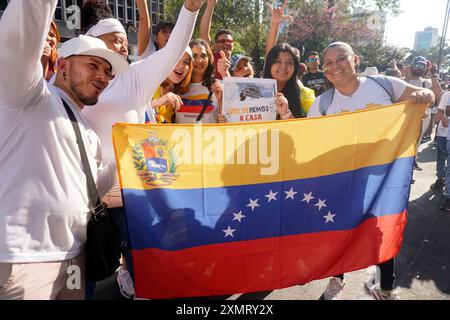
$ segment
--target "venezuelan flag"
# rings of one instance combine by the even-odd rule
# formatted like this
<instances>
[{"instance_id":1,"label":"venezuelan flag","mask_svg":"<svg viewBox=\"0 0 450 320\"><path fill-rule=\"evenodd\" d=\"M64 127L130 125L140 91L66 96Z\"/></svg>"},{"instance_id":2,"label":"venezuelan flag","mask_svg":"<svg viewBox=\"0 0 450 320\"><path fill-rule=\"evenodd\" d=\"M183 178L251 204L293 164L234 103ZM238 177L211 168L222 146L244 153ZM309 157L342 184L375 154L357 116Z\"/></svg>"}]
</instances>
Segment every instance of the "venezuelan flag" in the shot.
<instances>
[{"instance_id":1,"label":"venezuelan flag","mask_svg":"<svg viewBox=\"0 0 450 320\"><path fill-rule=\"evenodd\" d=\"M137 296L145 298L162 298L208 296L262 291L283 288L363 268L391 259L400 251L405 226L416 143L425 106L398 104L327 117L251 124L203 125L151 125L115 124L113 137L132 250Z\"/></svg>"}]
</instances>

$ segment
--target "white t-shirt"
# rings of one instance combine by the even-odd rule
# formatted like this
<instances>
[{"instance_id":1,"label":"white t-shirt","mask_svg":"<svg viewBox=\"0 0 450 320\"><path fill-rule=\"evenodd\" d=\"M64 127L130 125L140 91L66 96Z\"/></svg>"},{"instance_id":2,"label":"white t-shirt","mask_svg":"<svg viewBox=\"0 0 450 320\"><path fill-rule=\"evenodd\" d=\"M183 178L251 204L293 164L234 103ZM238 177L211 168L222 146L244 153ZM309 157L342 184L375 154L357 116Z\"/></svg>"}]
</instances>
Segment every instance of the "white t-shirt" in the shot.
<instances>
[{"instance_id":1,"label":"white t-shirt","mask_svg":"<svg viewBox=\"0 0 450 320\"><path fill-rule=\"evenodd\" d=\"M421 78L417 79L411 79L407 82L417 87L429 89L433 88L432 87L432 82L430 79L425 79Z\"/></svg>"},{"instance_id":2,"label":"white t-shirt","mask_svg":"<svg viewBox=\"0 0 450 320\"><path fill-rule=\"evenodd\" d=\"M418 79L411 79L407 82L410 84L417 87L422 88L431 89L432 87L432 82L430 79L426 79L420 78ZM431 114L432 113L436 113L435 107L431 109L427 109L426 112L426 113L429 117Z\"/></svg>"},{"instance_id":3,"label":"white t-shirt","mask_svg":"<svg viewBox=\"0 0 450 320\"><path fill-rule=\"evenodd\" d=\"M90 204L86 184L86 177L82 169L81 158L74 131L61 99L65 100L77 118L91 170L99 188L99 193L105 193L113 184L104 183L101 167L101 153L99 139L83 118L79 107L61 90L45 82L40 60L48 28L58 0L24 1L17 0L10 2L0 21L0 46L9 50L0 50L0 200L0 263L19 263L61 261L73 258L79 255L85 243L86 237L86 228ZM106 177L116 170L112 166Z\"/></svg>"},{"instance_id":4,"label":"white t-shirt","mask_svg":"<svg viewBox=\"0 0 450 320\"><path fill-rule=\"evenodd\" d=\"M450 106L450 92L445 92L442 96L439 104L438 109L444 111L444 115L445 114L445 110L447 106ZM441 121L438 126L437 132L436 135L440 137L447 137L448 141L450 138L450 131L442 125ZM450 120L450 117L447 118Z\"/></svg>"},{"instance_id":5,"label":"white t-shirt","mask_svg":"<svg viewBox=\"0 0 450 320\"><path fill-rule=\"evenodd\" d=\"M331 104L327 111L327 114L336 114L344 112L349 112L365 108L369 106L380 105L388 105L392 104L390 96L379 84L372 80L365 77L361 77L359 87L354 94L350 96L346 96L340 93L339 90L335 90L334 96ZM406 82L400 79L393 77L388 77L392 84L393 85L395 101L398 101L407 86ZM320 110L319 108L321 96L319 96L314 102L308 113L308 117L314 117L321 116Z\"/></svg>"}]
</instances>

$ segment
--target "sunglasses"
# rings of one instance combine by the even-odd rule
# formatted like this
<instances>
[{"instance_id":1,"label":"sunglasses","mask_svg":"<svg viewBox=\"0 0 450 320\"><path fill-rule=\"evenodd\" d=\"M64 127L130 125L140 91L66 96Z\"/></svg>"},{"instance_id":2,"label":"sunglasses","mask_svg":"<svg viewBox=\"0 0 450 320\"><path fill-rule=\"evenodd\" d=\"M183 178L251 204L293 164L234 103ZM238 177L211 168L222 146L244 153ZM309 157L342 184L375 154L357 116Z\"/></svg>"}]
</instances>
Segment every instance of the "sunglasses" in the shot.
<instances>
[{"instance_id":1,"label":"sunglasses","mask_svg":"<svg viewBox=\"0 0 450 320\"><path fill-rule=\"evenodd\" d=\"M225 39L221 39L216 42L224 44L225 43L230 43L230 44L234 43L234 40Z\"/></svg>"},{"instance_id":2,"label":"sunglasses","mask_svg":"<svg viewBox=\"0 0 450 320\"><path fill-rule=\"evenodd\" d=\"M424 70L428 67L422 64L416 64L412 66L414 67L412 68Z\"/></svg>"},{"instance_id":3,"label":"sunglasses","mask_svg":"<svg viewBox=\"0 0 450 320\"><path fill-rule=\"evenodd\" d=\"M306 61L307 62L311 63L319 61L318 60L318 58L307 58Z\"/></svg>"}]
</instances>

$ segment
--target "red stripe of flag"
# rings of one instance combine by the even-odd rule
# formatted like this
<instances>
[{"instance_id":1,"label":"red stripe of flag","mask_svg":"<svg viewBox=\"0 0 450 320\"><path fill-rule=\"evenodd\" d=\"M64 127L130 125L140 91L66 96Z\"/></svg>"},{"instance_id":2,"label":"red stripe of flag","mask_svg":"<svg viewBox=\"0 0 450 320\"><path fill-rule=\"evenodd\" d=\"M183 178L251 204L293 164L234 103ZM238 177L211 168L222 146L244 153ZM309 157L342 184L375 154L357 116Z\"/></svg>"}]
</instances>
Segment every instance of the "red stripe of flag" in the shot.
<instances>
[{"instance_id":1,"label":"red stripe of flag","mask_svg":"<svg viewBox=\"0 0 450 320\"><path fill-rule=\"evenodd\" d=\"M132 250L135 274L137 296L143 298L166 298L208 296L264 291L284 288L343 273L357 270L389 260L398 254L401 246L406 219L406 211L400 214L380 217L367 220L355 229L344 231L325 232L248 241L203 246L177 251L167 251L156 249Z\"/></svg>"}]
</instances>

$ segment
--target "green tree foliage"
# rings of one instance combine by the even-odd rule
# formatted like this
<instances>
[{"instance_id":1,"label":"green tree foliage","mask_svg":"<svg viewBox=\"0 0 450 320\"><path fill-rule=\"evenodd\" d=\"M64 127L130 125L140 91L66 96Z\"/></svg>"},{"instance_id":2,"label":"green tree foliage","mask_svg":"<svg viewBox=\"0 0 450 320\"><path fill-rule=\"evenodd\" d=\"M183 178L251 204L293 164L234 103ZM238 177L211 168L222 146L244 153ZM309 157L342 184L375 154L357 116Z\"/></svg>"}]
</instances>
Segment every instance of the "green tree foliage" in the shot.
<instances>
[{"instance_id":1,"label":"green tree foliage","mask_svg":"<svg viewBox=\"0 0 450 320\"><path fill-rule=\"evenodd\" d=\"M306 50L313 50L320 51L333 41L345 41L351 44L362 57L362 67L367 65L376 66L383 70L388 67L390 60L396 59L401 60L405 54L405 50L396 47L384 45L382 37L369 27L364 18L353 19L351 13L353 6L385 11L396 16L400 11L399 0L288 0L288 14L294 17L294 23L281 29L279 36L279 42L284 41L298 47L304 46ZM248 0L219 0L214 12L211 30L211 38L219 28L228 28L234 32L235 46L235 52L243 52L252 56L258 72L263 65L259 63L263 58L265 41L271 17L266 5L274 1ZM183 0L166 0L165 5L165 20L176 21ZM201 10L198 17L194 37L198 37L199 25L205 6ZM279 4L283 0L278 0Z\"/></svg>"},{"instance_id":2,"label":"green tree foliage","mask_svg":"<svg viewBox=\"0 0 450 320\"><path fill-rule=\"evenodd\" d=\"M261 5L262 1L258 0L219 0L214 12L210 34L212 39L217 30L224 28L232 30L234 34L235 44L235 52L250 54L253 58L258 70L259 70L259 58L264 46L265 32L261 23ZM165 20L176 21L181 6L184 0L167 0L165 4ZM199 24L206 5L204 5L198 16L197 23L193 37L198 37L199 33Z\"/></svg>"}]
</instances>

